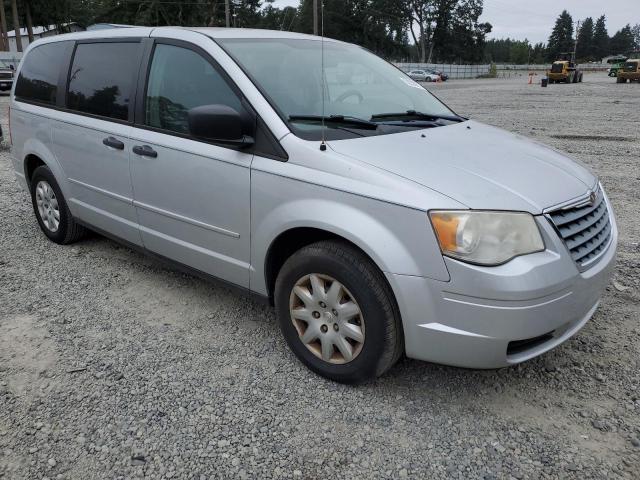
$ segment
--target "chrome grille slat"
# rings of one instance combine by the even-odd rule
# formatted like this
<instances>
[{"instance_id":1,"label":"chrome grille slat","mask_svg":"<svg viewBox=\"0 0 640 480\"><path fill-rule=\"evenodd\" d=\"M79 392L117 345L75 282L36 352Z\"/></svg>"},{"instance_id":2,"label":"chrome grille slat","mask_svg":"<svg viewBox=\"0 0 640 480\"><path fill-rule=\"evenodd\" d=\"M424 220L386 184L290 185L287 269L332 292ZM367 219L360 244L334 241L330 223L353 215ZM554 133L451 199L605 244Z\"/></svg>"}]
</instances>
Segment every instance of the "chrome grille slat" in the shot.
<instances>
[{"instance_id":1,"label":"chrome grille slat","mask_svg":"<svg viewBox=\"0 0 640 480\"><path fill-rule=\"evenodd\" d=\"M593 205L570 207L550 212L547 216L554 226L570 252L572 258L577 265L584 268L604 251L611 239L612 228L608 208L602 190L598 188Z\"/></svg>"},{"instance_id":2,"label":"chrome grille slat","mask_svg":"<svg viewBox=\"0 0 640 480\"><path fill-rule=\"evenodd\" d=\"M605 231L600 232L592 241L581 245L577 251L579 256L578 256L577 260L580 261L596 250L604 245L609 237L610 232L609 228Z\"/></svg>"},{"instance_id":3,"label":"chrome grille slat","mask_svg":"<svg viewBox=\"0 0 640 480\"><path fill-rule=\"evenodd\" d=\"M567 237L565 241L567 245L570 250L574 249L587 242L598 235L605 227L607 222L609 221L608 217L603 216L598 222L586 228L581 232L569 238Z\"/></svg>"},{"instance_id":4,"label":"chrome grille slat","mask_svg":"<svg viewBox=\"0 0 640 480\"><path fill-rule=\"evenodd\" d=\"M607 212L605 204L603 202L594 210L568 227L564 226L559 228L563 238L568 239L583 232L585 230L590 228L604 217Z\"/></svg>"}]
</instances>

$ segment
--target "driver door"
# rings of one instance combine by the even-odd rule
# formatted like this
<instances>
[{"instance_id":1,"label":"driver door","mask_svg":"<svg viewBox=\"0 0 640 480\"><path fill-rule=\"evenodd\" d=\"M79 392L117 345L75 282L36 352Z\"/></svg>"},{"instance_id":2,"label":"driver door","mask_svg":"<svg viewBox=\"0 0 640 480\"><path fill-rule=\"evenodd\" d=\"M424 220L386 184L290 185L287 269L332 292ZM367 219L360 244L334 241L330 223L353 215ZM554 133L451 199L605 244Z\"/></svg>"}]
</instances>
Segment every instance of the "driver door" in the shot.
<instances>
[{"instance_id":1,"label":"driver door","mask_svg":"<svg viewBox=\"0 0 640 480\"><path fill-rule=\"evenodd\" d=\"M151 52L142 108L132 132L131 171L135 206L139 221L142 240L145 248L198 270L244 287L249 286L250 234L250 167L253 156L238 149L224 147L196 139L189 134L187 110L203 105L220 104L242 111L241 98L230 85L220 67L203 51L196 46L169 40L156 39Z\"/></svg>"}]
</instances>

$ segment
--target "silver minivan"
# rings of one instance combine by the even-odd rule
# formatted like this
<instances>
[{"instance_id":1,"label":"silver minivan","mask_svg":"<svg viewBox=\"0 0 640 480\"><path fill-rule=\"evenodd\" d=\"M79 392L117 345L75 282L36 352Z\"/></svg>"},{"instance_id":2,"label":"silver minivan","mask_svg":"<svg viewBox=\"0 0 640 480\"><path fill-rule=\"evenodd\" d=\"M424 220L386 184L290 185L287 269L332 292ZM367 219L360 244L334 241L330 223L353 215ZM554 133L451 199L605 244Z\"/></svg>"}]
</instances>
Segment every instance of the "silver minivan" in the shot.
<instances>
[{"instance_id":1,"label":"silver minivan","mask_svg":"<svg viewBox=\"0 0 640 480\"><path fill-rule=\"evenodd\" d=\"M137 27L76 33L39 40L30 45L19 67L10 102L12 154L17 180L30 192L37 221L46 237L65 245L80 239L87 228L174 262L197 274L223 280L275 305L281 330L293 353L314 372L340 382L360 382L383 374L404 354L410 358L472 368L496 368L516 364L546 352L576 334L592 316L613 269L618 231L607 195L593 172L561 153L527 139L459 116L401 71L362 48L337 41L292 33L242 29Z\"/></svg>"}]
</instances>

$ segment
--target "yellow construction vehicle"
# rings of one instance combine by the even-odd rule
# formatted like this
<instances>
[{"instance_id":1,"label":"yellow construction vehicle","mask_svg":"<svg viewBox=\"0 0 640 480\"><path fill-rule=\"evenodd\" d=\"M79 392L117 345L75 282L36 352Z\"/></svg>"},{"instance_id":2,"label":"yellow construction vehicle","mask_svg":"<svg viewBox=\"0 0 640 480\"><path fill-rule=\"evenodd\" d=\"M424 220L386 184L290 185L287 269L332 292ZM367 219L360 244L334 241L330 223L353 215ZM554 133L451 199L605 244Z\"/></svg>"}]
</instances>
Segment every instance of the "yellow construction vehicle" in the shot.
<instances>
[{"instance_id":1,"label":"yellow construction vehicle","mask_svg":"<svg viewBox=\"0 0 640 480\"><path fill-rule=\"evenodd\" d=\"M627 81L632 82L640 82L640 59L627 59L621 68L617 71L617 83L626 83Z\"/></svg>"},{"instance_id":2,"label":"yellow construction vehicle","mask_svg":"<svg viewBox=\"0 0 640 480\"><path fill-rule=\"evenodd\" d=\"M583 73L575 62L574 53L561 53L558 59L552 63L551 69L547 73L549 83L575 83L582 82Z\"/></svg>"}]
</instances>

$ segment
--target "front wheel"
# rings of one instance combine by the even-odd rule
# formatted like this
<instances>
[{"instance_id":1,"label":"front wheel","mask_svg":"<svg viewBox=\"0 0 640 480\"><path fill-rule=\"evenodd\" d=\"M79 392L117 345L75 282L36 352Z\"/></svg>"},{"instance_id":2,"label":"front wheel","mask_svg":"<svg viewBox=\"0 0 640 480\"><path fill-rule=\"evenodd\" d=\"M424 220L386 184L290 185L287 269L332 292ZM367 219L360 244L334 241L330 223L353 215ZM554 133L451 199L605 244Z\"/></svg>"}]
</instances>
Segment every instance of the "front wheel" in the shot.
<instances>
[{"instance_id":1,"label":"front wheel","mask_svg":"<svg viewBox=\"0 0 640 480\"><path fill-rule=\"evenodd\" d=\"M295 253L285 262L276 280L275 293L275 306L282 333L294 354L310 369L321 376L343 383L361 383L381 375L393 366L403 351L403 339L400 317L394 297L380 270L360 251L344 242L336 241L322 241L305 247Z\"/></svg>"}]
</instances>

